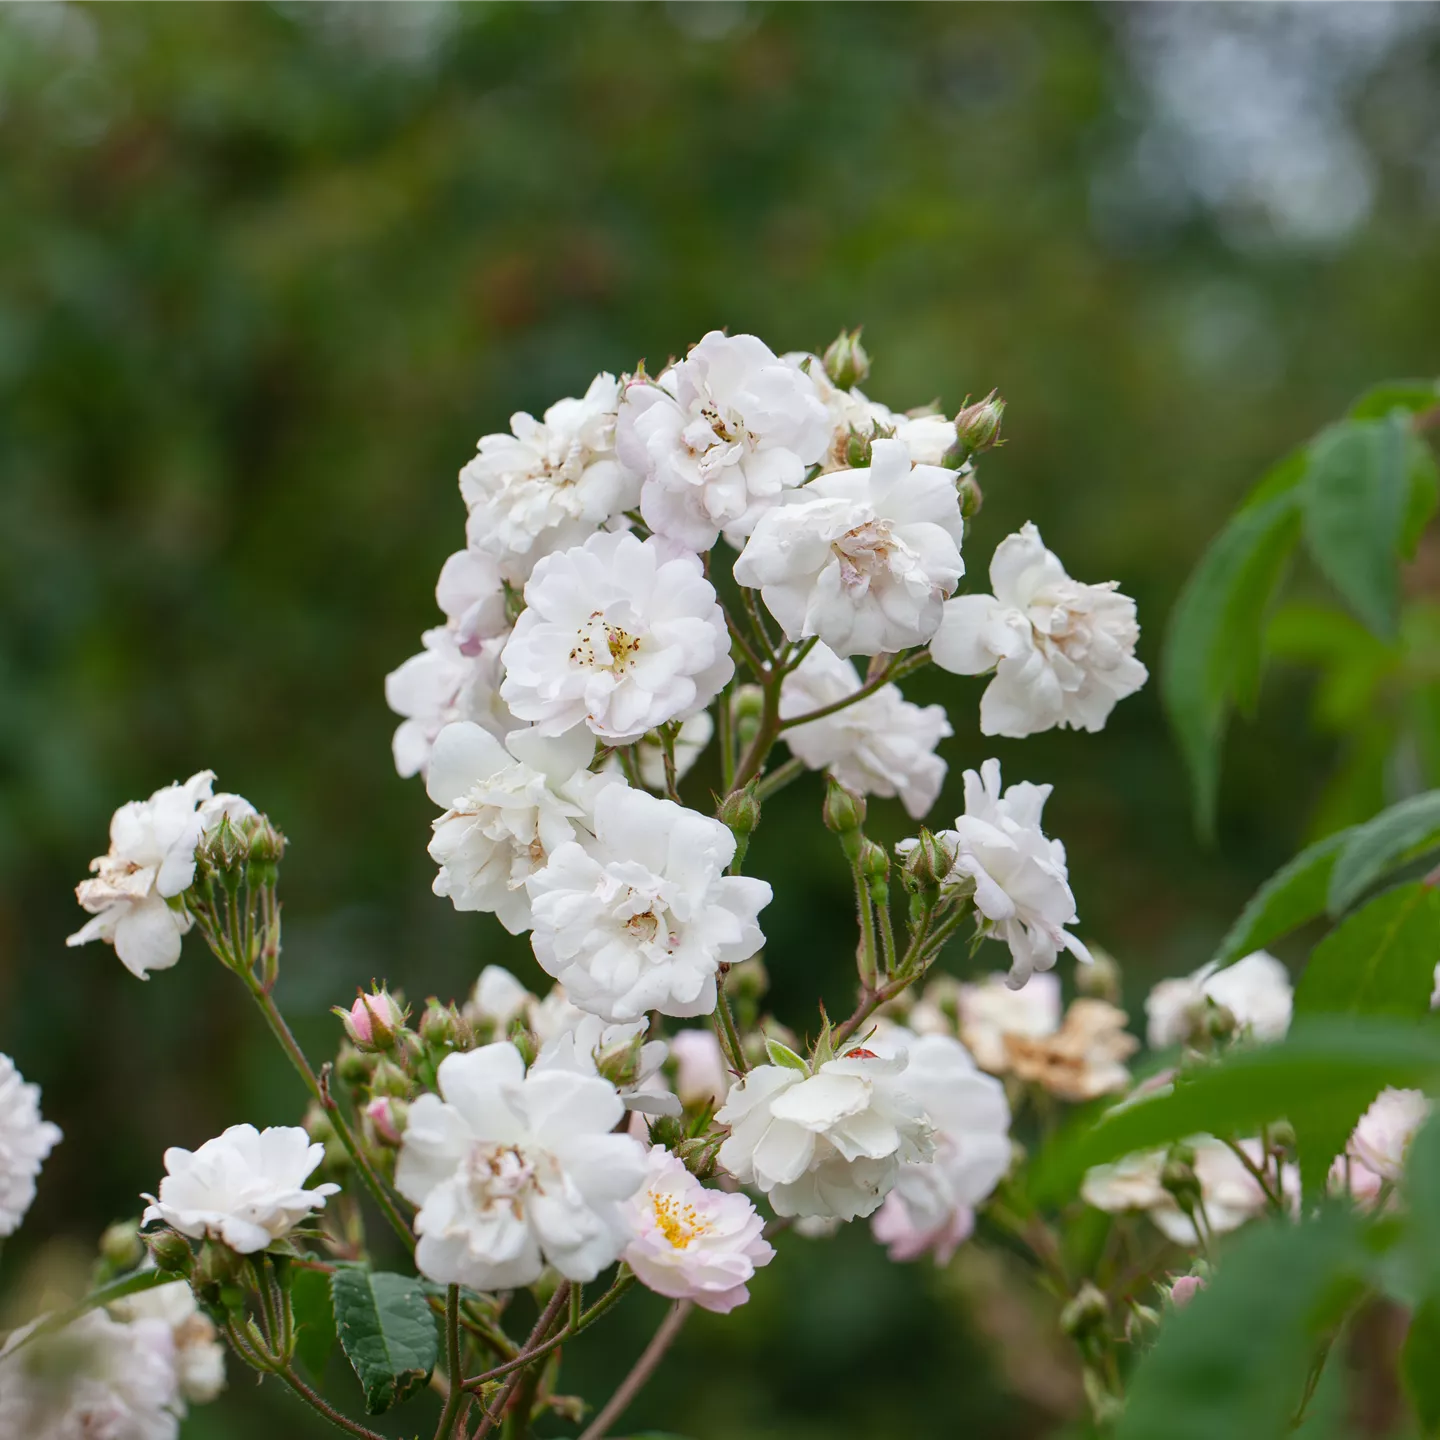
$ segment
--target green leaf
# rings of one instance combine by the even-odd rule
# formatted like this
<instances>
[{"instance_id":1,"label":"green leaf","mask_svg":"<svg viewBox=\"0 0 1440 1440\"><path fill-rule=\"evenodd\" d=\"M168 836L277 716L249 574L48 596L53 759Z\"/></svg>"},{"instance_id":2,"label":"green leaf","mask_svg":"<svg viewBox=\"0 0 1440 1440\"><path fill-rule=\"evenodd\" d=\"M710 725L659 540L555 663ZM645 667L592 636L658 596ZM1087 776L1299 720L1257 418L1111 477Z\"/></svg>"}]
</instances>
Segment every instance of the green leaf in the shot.
<instances>
[{"instance_id":1,"label":"green leaf","mask_svg":"<svg viewBox=\"0 0 1440 1440\"><path fill-rule=\"evenodd\" d=\"M1413 558L1421 535L1435 513L1440 497L1440 476L1431 449L1420 436L1410 433L1408 437L1408 457L1407 469L1409 486L1399 552L1407 559Z\"/></svg>"},{"instance_id":2,"label":"green leaf","mask_svg":"<svg viewBox=\"0 0 1440 1440\"><path fill-rule=\"evenodd\" d=\"M1297 1128L1320 1126L1333 1111L1348 1109L1358 1116L1386 1085L1426 1088L1440 1078L1440 1030L1431 1024L1365 1017L1298 1017L1286 1039L1273 1045L1238 1047L1217 1064L1185 1072L1171 1089L1114 1107L1097 1121L1078 1118L1037 1156L1029 1184L1037 1203L1061 1203L1074 1193L1089 1168L1198 1134L1253 1135L1266 1123L1287 1117Z\"/></svg>"},{"instance_id":3,"label":"green leaf","mask_svg":"<svg viewBox=\"0 0 1440 1440\"><path fill-rule=\"evenodd\" d=\"M12 1354L40 1337L56 1332L88 1312L114 1303L135 1294L180 1280L182 1276L156 1269L135 1270L96 1288L72 1306L45 1315L29 1330L10 1341L4 1353Z\"/></svg>"},{"instance_id":4,"label":"green leaf","mask_svg":"<svg viewBox=\"0 0 1440 1440\"><path fill-rule=\"evenodd\" d=\"M802 1057L778 1040L767 1036L765 1040L766 1053L772 1064L799 1071L809 1076L810 1069L807 1063Z\"/></svg>"},{"instance_id":5,"label":"green leaf","mask_svg":"<svg viewBox=\"0 0 1440 1440\"><path fill-rule=\"evenodd\" d=\"M1440 843L1440 791L1431 791L1400 802L1353 831L1337 859L1330 878L1327 896L1327 909L1332 916L1342 913L1369 887L1398 864Z\"/></svg>"},{"instance_id":6,"label":"green leaf","mask_svg":"<svg viewBox=\"0 0 1440 1440\"><path fill-rule=\"evenodd\" d=\"M1422 1435L1426 1437L1440 1436L1440 1299L1428 1297L1413 1313L1400 1358L1400 1375Z\"/></svg>"},{"instance_id":7,"label":"green leaf","mask_svg":"<svg viewBox=\"0 0 1440 1440\"><path fill-rule=\"evenodd\" d=\"M409 1276L371 1271L359 1265L338 1266L332 1276L332 1298L339 1339L361 1383L367 1414L378 1414L402 1402L427 1384L438 1356L437 1324L419 1281Z\"/></svg>"},{"instance_id":8,"label":"green leaf","mask_svg":"<svg viewBox=\"0 0 1440 1440\"><path fill-rule=\"evenodd\" d=\"M1362 394L1352 406L1348 417L1353 420L1368 420L1383 419L1398 411L1408 415L1422 413L1440 404L1440 381L1430 380L1389 382L1373 387Z\"/></svg>"},{"instance_id":9,"label":"green leaf","mask_svg":"<svg viewBox=\"0 0 1440 1440\"><path fill-rule=\"evenodd\" d=\"M1172 614L1162 664L1162 697L1191 775L1199 830L1207 837L1213 834L1220 747L1232 707L1251 708L1258 688L1265 614L1300 531L1300 511L1293 479L1286 477L1286 484L1263 503L1244 506L1213 541L1183 589Z\"/></svg>"},{"instance_id":10,"label":"green leaf","mask_svg":"<svg viewBox=\"0 0 1440 1440\"><path fill-rule=\"evenodd\" d=\"M1306 1379L1320 1343L1354 1299L1366 1266L1355 1217L1337 1210L1305 1224L1277 1223L1252 1226L1228 1248L1211 1281L1184 1309L1167 1316L1154 1347L1139 1363L1129 1383L1126 1408L1115 1430L1115 1440L1266 1440L1286 1434L1304 1393Z\"/></svg>"},{"instance_id":11,"label":"green leaf","mask_svg":"<svg viewBox=\"0 0 1440 1440\"><path fill-rule=\"evenodd\" d=\"M1424 1436L1440 1436L1440 1122L1433 1117L1420 1129L1409 1149L1403 1183L1407 1224L1403 1254L1408 1273L1421 1299L1415 1309L1401 1358L1401 1375Z\"/></svg>"},{"instance_id":12,"label":"green leaf","mask_svg":"<svg viewBox=\"0 0 1440 1440\"><path fill-rule=\"evenodd\" d=\"M1316 947L1295 992L1296 1018L1329 1015L1420 1017L1428 1015L1437 957L1440 953L1440 892L1417 881L1385 892L1351 916ZM1362 1091L1336 1097L1330 1107L1291 1116L1299 1148L1302 1182L1307 1193L1323 1190L1333 1158L1342 1151L1355 1124L1382 1087L1377 1085L1368 1095Z\"/></svg>"},{"instance_id":13,"label":"green leaf","mask_svg":"<svg viewBox=\"0 0 1440 1440\"><path fill-rule=\"evenodd\" d=\"M1315 947L1295 992L1296 1015L1341 1014L1411 1016L1418 1018L1428 1013L1436 963L1440 955L1440 891L1418 880L1383 892L1349 917Z\"/></svg>"},{"instance_id":14,"label":"green leaf","mask_svg":"<svg viewBox=\"0 0 1440 1440\"><path fill-rule=\"evenodd\" d=\"M1408 424L1401 416L1371 421L1352 421L1327 429L1313 443L1305 493L1305 533L1308 549L1319 567L1359 617L1376 635L1394 636L1398 621L1399 593L1398 557L1408 500L1410 450Z\"/></svg>"},{"instance_id":15,"label":"green leaf","mask_svg":"<svg viewBox=\"0 0 1440 1440\"><path fill-rule=\"evenodd\" d=\"M1225 966L1268 944L1324 913L1330 879L1337 857L1351 832L1344 831L1326 837L1307 848L1269 878L1249 901L1213 956L1215 964Z\"/></svg>"},{"instance_id":16,"label":"green leaf","mask_svg":"<svg viewBox=\"0 0 1440 1440\"><path fill-rule=\"evenodd\" d=\"M290 1280L290 1293L297 1329L296 1354L316 1383L322 1380L337 1338L337 1332L329 1277L323 1270L295 1269Z\"/></svg>"}]
</instances>

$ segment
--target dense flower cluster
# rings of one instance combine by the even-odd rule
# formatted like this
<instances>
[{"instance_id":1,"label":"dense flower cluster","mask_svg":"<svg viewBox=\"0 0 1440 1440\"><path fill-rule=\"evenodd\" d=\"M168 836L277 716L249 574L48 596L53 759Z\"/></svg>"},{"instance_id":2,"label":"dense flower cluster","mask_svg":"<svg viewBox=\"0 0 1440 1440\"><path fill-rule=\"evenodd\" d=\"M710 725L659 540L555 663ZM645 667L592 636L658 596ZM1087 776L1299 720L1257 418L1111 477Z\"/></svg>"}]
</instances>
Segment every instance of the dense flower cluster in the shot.
<instances>
[{"instance_id":1,"label":"dense flower cluster","mask_svg":"<svg viewBox=\"0 0 1440 1440\"><path fill-rule=\"evenodd\" d=\"M137 976L174 964L192 927L248 987L315 1098L304 1129L234 1126L192 1151L172 1148L142 1221L155 1264L192 1282L159 1286L62 1330L83 1353L53 1432L158 1440L225 1382L212 1314L246 1365L290 1379L294 1319L280 1275L317 1232L344 1265L367 1252L357 1195L365 1188L430 1284L405 1291L424 1324L445 1312L447 1393L458 1400L464 1354L489 1351L515 1379L635 1279L659 1295L725 1314L774 1256L765 1211L807 1236L862 1218L893 1259L949 1261L984 1207L1011 1216L1012 1113L1130 1091L1128 1015L1092 981L1062 1005L1060 951L1087 962L1063 845L1041 827L1050 786L1002 783L996 759L964 771L964 814L938 831L923 826L945 787L951 716L900 689L922 665L993 677L979 702L981 731L1015 737L1062 725L1094 730L1143 680L1134 605L1111 586L1076 583L1029 524L995 550L988 595L958 593L980 494L975 460L998 443L1003 403L993 394L954 413L892 410L861 391L870 363L854 333L816 357L717 331L656 373L600 374L583 391L482 440L460 476L466 541L438 573L438 623L386 681L396 770L422 779L438 812L429 840L436 894L526 937L548 994L489 964L462 1005L417 1000L378 982L336 1011L345 1035L333 1067L310 1069L274 1004L280 934L274 872L284 841L245 800L213 793L210 771L117 811L109 848L77 893L91 919L70 941L106 940ZM763 812L806 770L826 772L823 814L855 887L859 1004L846 1020L822 1018L810 1044L763 1008L769 964L793 977L811 962L803 944L761 961L770 884L742 871ZM1197 1243L1195 1186L1221 1229L1257 1209L1212 1139L1197 1137L1191 1156L1134 1156L1086 1181L1091 1203L1146 1210L1174 1238ZM1152 1042L1273 1035L1280 1006L1251 961L1151 996ZM32 1088L0 1070L0 1227L18 1224L56 1131L39 1119ZM1381 1097L1351 1145L1351 1170L1391 1178L1402 1163L1414 1101ZM46 1436L40 1341L0 1364L0 1403ZM943 949L962 927L1009 950L1010 973L963 982L944 971ZM532 1355L500 1332L509 1292L531 1286L541 1309ZM867 801L898 801L919 832L890 850L865 834ZM563 1410L564 1398L507 1383L503 1393ZM1199 1024L1208 1007L1231 1016L1231 1032ZM581 1291L618 1265L611 1291ZM463 1393L492 1403L485 1374Z\"/></svg>"}]
</instances>

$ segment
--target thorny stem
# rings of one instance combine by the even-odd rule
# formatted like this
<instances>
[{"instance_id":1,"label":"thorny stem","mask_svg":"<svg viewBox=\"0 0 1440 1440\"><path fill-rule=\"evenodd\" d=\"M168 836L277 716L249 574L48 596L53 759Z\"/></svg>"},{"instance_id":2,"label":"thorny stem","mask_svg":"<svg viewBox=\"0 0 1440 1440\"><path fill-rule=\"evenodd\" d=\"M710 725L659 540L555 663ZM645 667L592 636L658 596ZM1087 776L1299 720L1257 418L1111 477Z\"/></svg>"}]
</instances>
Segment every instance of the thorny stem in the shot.
<instances>
[{"instance_id":1,"label":"thorny stem","mask_svg":"<svg viewBox=\"0 0 1440 1440\"><path fill-rule=\"evenodd\" d=\"M448 1393L435 1433L435 1440L446 1440L453 1434L463 1396L463 1368L461 1354L460 1300L459 1285L451 1284L448 1288L446 1298L446 1319L445 1323L448 1379Z\"/></svg>"},{"instance_id":2,"label":"thorny stem","mask_svg":"<svg viewBox=\"0 0 1440 1440\"><path fill-rule=\"evenodd\" d=\"M721 694L717 712L717 737L721 763L722 790L727 794L732 790L736 763L733 745L732 683L725 686Z\"/></svg>"},{"instance_id":3,"label":"thorny stem","mask_svg":"<svg viewBox=\"0 0 1440 1440\"><path fill-rule=\"evenodd\" d=\"M667 723L659 728L659 735L663 761L667 797L677 804L681 803L677 785L677 769L675 757L675 744L678 725Z\"/></svg>"},{"instance_id":4,"label":"thorny stem","mask_svg":"<svg viewBox=\"0 0 1440 1440\"><path fill-rule=\"evenodd\" d=\"M788 717L780 723L779 729L783 731L824 718L845 708L874 693L886 685L924 666L930 659L929 651L925 650L895 661L879 674L868 680L856 691L838 700L799 715Z\"/></svg>"},{"instance_id":5,"label":"thorny stem","mask_svg":"<svg viewBox=\"0 0 1440 1440\"><path fill-rule=\"evenodd\" d=\"M582 1433L578 1440L602 1440L610 1426L621 1416L650 1378L684 1325L693 1307L693 1301L685 1300L676 1303L666 1316L637 1362L592 1423Z\"/></svg>"},{"instance_id":6,"label":"thorny stem","mask_svg":"<svg viewBox=\"0 0 1440 1440\"><path fill-rule=\"evenodd\" d=\"M1264 1195L1268 1206L1277 1214L1283 1213L1285 1206L1283 1199L1272 1188L1265 1170L1255 1164L1244 1150L1241 1144L1229 1139L1224 1139L1223 1143L1229 1148L1260 1188Z\"/></svg>"},{"instance_id":7,"label":"thorny stem","mask_svg":"<svg viewBox=\"0 0 1440 1440\"><path fill-rule=\"evenodd\" d=\"M537 1321L525 1343L521 1356L508 1366L509 1378L493 1405L487 1409L472 1440L479 1440L489 1433L504 1415L523 1378L525 1371L532 1362L567 1337L568 1327L562 1330L549 1347L543 1346L542 1342L567 1302L570 1283L566 1282L559 1286ZM484 1383L504 1372L507 1366L463 1383L465 1389L477 1389Z\"/></svg>"},{"instance_id":8,"label":"thorny stem","mask_svg":"<svg viewBox=\"0 0 1440 1440\"><path fill-rule=\"evenodd\" d=\"M878 980L878 973L874 909L867 882L857 858L851 865L852 877L856 895L857 917L860 933L860 942L857 952L857 962L862 988L867 992L875 990Z\"/></svg>"},{"instance_id":9,"label":"thorny stem","mask_svg":"<svg viewBox=\"0 0 1440 1440\"><path fill-rule=\"evenodd\" d=\"M384 1436L351 1419L333 1407L299 1377L291 1366L275 1372L302 1399L338 1428L364 1440L385 1440Z\"/></svg>"},{"instance_id":10,"label":"thorny stem","mask_svg":"<svg viewBox=\"0 0 1440 1440\"><path fill-rule=\"evenodd\" d=\"M742 587L740 592L743 604L749 617L756 637L766 658L773 661L778 657L778 649L771 640L754 590Z\"/></svg>"},{"instance_id":11,"label":"thorny stem","mask_svg":"<svg viewBox=\"0 0 1440 1440\"><path fill-rule=\"evenodd\" d=\"M724 987L724 973L718 978L716 1015L722 1036L722 1047L729 1049L733 1068L739 1075L744 1075L748 1069L738 1030Z\"/></svg>"},{"instance_id":12,"label":"thorny stem","mask_svg":"<svg viewBox=\"0 0 1440 1440\"><path fill-rule=\"evenodd\" d=\"M577 1326L568 1325L558 1334L543 1342L532 1343L534 1335L514 1358L482 1374L465 1380L464 1387L467 1391L477 1391L486 1384L511 1374L548 1354L560 1345L593 1324L621 1298L634 1282L634 1276L623 1267L604 1296L583 1313Z\"/></svg>"}]
</instances>

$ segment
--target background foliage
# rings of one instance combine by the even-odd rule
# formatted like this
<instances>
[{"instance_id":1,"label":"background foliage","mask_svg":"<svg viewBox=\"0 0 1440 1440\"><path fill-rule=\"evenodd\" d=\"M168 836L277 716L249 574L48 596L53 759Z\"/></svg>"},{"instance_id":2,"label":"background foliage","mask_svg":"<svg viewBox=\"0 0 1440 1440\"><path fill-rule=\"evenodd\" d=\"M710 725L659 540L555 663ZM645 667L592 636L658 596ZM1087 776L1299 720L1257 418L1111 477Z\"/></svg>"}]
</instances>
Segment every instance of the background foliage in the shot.
<instances>
[{"instance_id":1,"label":"background foliage","mask_svg":"<svg viewBox=\"0 0 1440 1440\"><path fill-rule=\"evenodd\" d=\"M79 915L69 898L117 802L209 765L288 831L285 1006L329 1042L327 1006L375 974L422 996L459 992L488 958L535 977L522 946L429 895L428 801L391 771L381 680L436 618L429 590L464 521L452 478L480 434L646 355L653 366L715 324L759 331L778 349L821 346L843 325L865 323L876 398L900 406L1000 388L1010 403L1007 446L981 468L987 501L968 551L977 584L994 542L1029 517L1080 579L1118 578L1141 605L1142 656L1154 670L1165 617L1186 571L1260 472L1381 376L1434 373L1440 297L1440 20L1434 7L749 6L6 6L0 34L0 1036L66 1131L29 1226L3 1256L6 1281L59 1279L158 1176L163 1146L196 1142L236 1119L293 1120L302 1099L220 971L199 953L142 988L105 955L62 948ZM1104 734L981 743L972 726L979 686L929 674L911 692L952 708L950 814L963 765L997 752L1009 777L1056 782L1048 828L1067 841L1085 934L1122 960L1134 1009L1151 979L1205 959L1248 894L1300 844L1409 793L1432 718L1387 710L1387 674L1435 661L1426 627L1387 650L1298 616L1280 635L1257 720L1231 728L1213 850L1195 841L1186 779L1152 687L1118 709ZM693 1436L948 1435L961 1393L971 1433L999 1438L1057 1432L1075 1401L1066 1372L1043 1357L1023 1304L995 1299L993 1266L973 1256L949 1274L891 1267L859 1229L824 1250L791 1241L737 1321L696 1323L633 1419L671 1423L694 1404ZM849 897L838 853L796 844L778 806L755 839L755 868L776 883L768 956L782 1018L849 973ZM301 1431L287 1399L244 1386L190 1423L197 1438L251 1434L262 1413ZM652 1317L638 1298L632 1316L568 1359L575 1388L592 1392L638 1347ZM1440 557L1423 551L1407 576L1412 597L1440 589ZM744 1388L704 1379L707 1356L744 1366ZM1323 579L1302 568L1299 596L1327 599Z\"/></svg>"}]
</instances>

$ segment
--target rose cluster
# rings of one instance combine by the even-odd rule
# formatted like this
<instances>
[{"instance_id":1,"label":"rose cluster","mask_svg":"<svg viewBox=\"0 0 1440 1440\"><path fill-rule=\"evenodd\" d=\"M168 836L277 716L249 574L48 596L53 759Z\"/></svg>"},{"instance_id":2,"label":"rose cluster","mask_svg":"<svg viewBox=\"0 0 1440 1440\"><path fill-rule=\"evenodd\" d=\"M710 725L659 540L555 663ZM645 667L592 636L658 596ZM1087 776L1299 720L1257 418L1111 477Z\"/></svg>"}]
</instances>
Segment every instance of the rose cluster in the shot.
<instances>
[{"instance_id":1,"label":"rose cluster","mask_svg":"<svg viewBox=\"0 0 1440 1440\"><path fill-rule=\"evenodd\" d=\"M313 1071L273 1002L280 943L275 871L285 843L266 817L203 772L116 812L108 850L76 893L91 918L70 942L106 941L139 978L174 964L192 927L247 986L315 1097L305 1128L233 1126L194 1150L172 1149L141 1222L155 1258L221 1313L249 1288L266 1323L226 1332L238 1355L263 1373L289 1364L284 1264L309 1241L349 1264L362 1252L355 1189L366 1189L428 1280L462 1297L556 1284L579 1293L611 1266L662 1295L724 1313L743 1302L779 1228L814 1235L863 1217L895 1259L950 1258L1013 1168L1012 1114L1041 1094L1076 1102L1128 1089L1126 1014L1095 992L1061 1012L1055 967L1062 950L1088 965L1063 845L1043 829L1049 785L1004 783L994 758L964 771L964 810L950 825L924 826L947 778L939 746L953 734L944 706L907 700L899 683L925 665L989 679L978 706L982 734L1017 738L1059 726L1098 731L1116 702L1144 684L1134 604L1111 585L1076 582L1029 523L994 550L987 593L960 593L968 533L982 501L975 462L1000 442L1001 400L899 413L865 395L869 359L853 333L818 354L777 354L756 336L714 332L656 373L600 374L584 391L483 440L460 476L466 545L443 564L435 593L443 619L386 681L398 773L420 777L437 810L429 843L436 894L524 936L553 988L541 998L501 968L486 966L467 1002L409 1010L401 990L376 985L339 1010L346 1038L332 1070ZM856 886L859 1000L852 1015L801 1036L764 1010L767 882L742 871L762 810L805 770L826 774L823 816ZM95 1354L80 1370L114 1402L174 1417L207 1387L161 1383L160 1343L122 1363L117 1345L146 1345L152 1316L108 1309L66 1327ZM0 1137L0 1222L17 1223L54 1133L24 1086ZM943 948L964 923L1009 951L1007 974L964 985L939 970ZM1164 1045L1210 1003L1234 1003L1222 974L1155 1001L1150 1024ZM898 800L919 831L888 851L865 834L867 801ZM0 1397L27 1396L29 1346L0 1365ZM700 808L680 788L697 765L716 801ZM468 1316L477 1346L500 1310ZM1113 1204L1114 1182L1091 1177L1094 1203ZM1148 1157L1137 1157L1125 1200L1140 1194ZM1371 1124L1377 1154L1392 1121Z\"/></svg>"}]
</instances>

